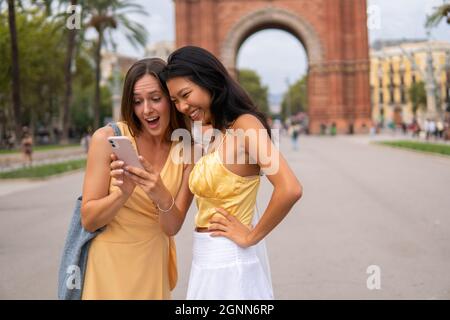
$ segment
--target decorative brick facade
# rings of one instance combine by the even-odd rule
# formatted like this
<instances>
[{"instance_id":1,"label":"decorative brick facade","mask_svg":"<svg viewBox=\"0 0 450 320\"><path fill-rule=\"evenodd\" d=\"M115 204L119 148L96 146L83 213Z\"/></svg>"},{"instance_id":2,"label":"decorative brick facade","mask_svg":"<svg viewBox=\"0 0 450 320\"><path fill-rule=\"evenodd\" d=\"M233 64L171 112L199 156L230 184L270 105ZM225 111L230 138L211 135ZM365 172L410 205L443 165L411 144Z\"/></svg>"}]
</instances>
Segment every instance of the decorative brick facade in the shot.
<instances>
[{"instance_id":1,"label":"decorative brick facade","mask_svg":"<svg viewBox=\"0 0 450 320\"><path fill-rule=\"evenodd\" d=\"M369 59L366 0L174 0L176 15L176 46L179 47L190 44L200 46L210 51L220 58L231 73L235 74L236 58L239 48L246 39L256 32L269 28L276 28L284 30L295 36L304 46L307 52L309 68L308 73L308 99L311 133L319 133L321 123L329 126L335 121L338 133L359 132L368 132L371 125L370 91L369 80Z\"/></svg>"}]
</instances>

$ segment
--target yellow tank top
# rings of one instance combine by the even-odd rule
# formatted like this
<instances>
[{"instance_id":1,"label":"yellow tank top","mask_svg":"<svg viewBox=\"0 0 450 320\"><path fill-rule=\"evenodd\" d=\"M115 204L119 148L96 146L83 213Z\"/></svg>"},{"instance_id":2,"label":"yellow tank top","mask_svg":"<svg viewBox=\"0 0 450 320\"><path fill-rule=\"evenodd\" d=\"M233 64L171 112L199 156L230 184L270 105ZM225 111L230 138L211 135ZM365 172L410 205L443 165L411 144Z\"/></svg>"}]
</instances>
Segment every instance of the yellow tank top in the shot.
<instances>
[{"instance_id":1,"label":"yellow tank top","mask_svg":"<svg viewBox=\"0 0 450 320\"><path fill-rule=\"evenodd\" d=\"M198 208L198 212L195 218L195 223L197 227L208 227L210 219L216 214L216 208L220 207L236 217L245 225L250 225L253 217L257 194L260 182L260 176L243 177L234 173L225 167L220 157L219 151L227 134L225 134L219 146L212 152L200 158L192 170L189 179L189 187L191 191L195 196L195 200Z\"/></svg>"},{"instance_id":2,"label":"yellow tank top","mask_svg":"<svg viewBox=\"0 0 450 320\"><path fill-rule=\"evenodd\" d=\"M175 243L173 237L168 237L162 230L159 223L159 211L141 188L136 187L129 199L117 213L113 220L107 225L105 230L92 241L89 252L82 299L170 299L170 290L175 287L177 280L177 267ZM176 151L175 142L173 142L166 162L160 173L161 177L166 187L175 198L181 186L183 171L183 163L172 162L172 154ZM136 143L125 123L119 121L118 125L123 135L129 137L137 151ZM113 192L118 188L110 184L109 192Z\"/></svg>"}]
</instances>

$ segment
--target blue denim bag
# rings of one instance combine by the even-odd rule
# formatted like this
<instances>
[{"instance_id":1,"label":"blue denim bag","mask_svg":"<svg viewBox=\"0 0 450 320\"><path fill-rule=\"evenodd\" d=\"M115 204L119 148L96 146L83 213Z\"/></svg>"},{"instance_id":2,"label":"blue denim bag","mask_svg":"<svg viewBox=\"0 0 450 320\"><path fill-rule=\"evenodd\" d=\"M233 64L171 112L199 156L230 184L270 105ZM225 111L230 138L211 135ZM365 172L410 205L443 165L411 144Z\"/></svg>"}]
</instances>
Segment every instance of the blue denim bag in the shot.
<instances>
[{"instance_id":1,"label":"blue denim bag","mask_svg":"<svg viewBox=\"0 0 450 320\"><path fill-rule=\"evenodd\" d=\"M105 227L101 228L94 232L89 232L82 227L81 220L81 207L82 197L80 196L76 201L76 205L69 228L68 234L66 239L59 270L58 287L58 299L63 300L80 300L82 296L82 292L87 262L89 247L92 239L96 237L99 233L103 231ZM116 123L108 123L114 130L116 136L122 135L120 129Z\"/></svg>"}]
</instances>

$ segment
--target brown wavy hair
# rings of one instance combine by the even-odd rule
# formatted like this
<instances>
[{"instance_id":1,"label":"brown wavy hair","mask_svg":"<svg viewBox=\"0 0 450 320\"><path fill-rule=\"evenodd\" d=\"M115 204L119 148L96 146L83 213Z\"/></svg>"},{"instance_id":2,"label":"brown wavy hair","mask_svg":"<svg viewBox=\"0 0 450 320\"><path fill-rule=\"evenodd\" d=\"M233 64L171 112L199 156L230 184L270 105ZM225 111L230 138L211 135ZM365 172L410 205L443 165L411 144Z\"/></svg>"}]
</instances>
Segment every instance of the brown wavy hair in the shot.
<instances>
[{"instance_id":1,"label":"brown wavy hair","mask_svg":"<svg viewBox=\"0 0 450 320\"><path fill-rule=\"evenodd\" d=\"M157 80L162 90L170 105L170 119L166 134L167 141L171 141L171 135L174 130L180 128L186 128L186 123L183 117L176 109L170 98L169 92L165 83L160 77L160 74L164 69L166 65L165 61L159 58L147 58L138 61L133 64L128 71L125 77L121 105L121 118L128 126L133 137L138 136L142 130L142 125L139 120L134 111L134 87L137 81L146 75L151 75Z\"/></svg>"}]
</instances>

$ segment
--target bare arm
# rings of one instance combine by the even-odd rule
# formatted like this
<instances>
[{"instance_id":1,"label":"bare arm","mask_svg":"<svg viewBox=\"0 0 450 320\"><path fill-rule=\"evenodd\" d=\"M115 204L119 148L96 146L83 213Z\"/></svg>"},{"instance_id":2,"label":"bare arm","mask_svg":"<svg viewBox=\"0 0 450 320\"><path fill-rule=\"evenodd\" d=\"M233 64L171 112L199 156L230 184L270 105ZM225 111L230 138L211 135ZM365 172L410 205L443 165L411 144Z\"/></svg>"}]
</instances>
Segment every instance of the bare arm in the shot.
<instances>
[{"instance_id":1,"label":"bare arm","mask_svg":"<svg viewBox=\"0 0 450 320\"><path fill-rule=\"evenodd\" d=\"M83 195L81 211L81 218L83 227L88 231L92 232L108 224L114 217L118 211L125 203L129 197L133 189L128 184L128 189L120 187L109 195L109 190L111 170L110 166L111 160L111 149L106 137L114 135L113 129L109 127L104 127L97 130L94 134L91 141L91 145L89 149L83 187Z\"/></svg>"},{"instance_id":2,"label":"bare arm","mask_svg":"<svg viewBox=\"0 0 450 320\"><path fill-rule=\"evenodd\" d=\"M169 210L167 211L159 211L159 220L162 230L169 236L175 235L180 229L185 219L186 214L189 208L193 198L193 194L190 192L188 184L190 173L193 167L193 162L184 165L183 174L181 185L177 194L173 199L171 194L164 184L160 176L160 173L155 171L151 165L142 157L139 158L145 170L140 169L133 167L126 167L129 176L138 186L142 188L147 195L152 200L163 210ZM193 152L190 153L193 157Z\"/></svg>"},{"instance_id":3,"label":"bare arm","mask_svg":"<svg viewBox=\"0 0 450 320\"><path fill-rule=\"evenodd\" d=\"M246 135L245 146L245 150L251 157L255 159L260 168L267 173L267 177L274 187L271 199L259 222L251 231L233 216L229 214L224 210L219 208L218 211L225 217L213 217L211 220L211 229L215 230L212 235L219 236L226 236L241 246L246 247L254 245L269 234L284 218L288 213L292 207L302 196L303 189L300 183L281 154L273 144L268 135ZM251 115L246 114L239 117L234 124L234 129L253 130L266 130L261 122L255 117ZM261 157L261 152L267 155L266 157ZM249 147L257 145L257 149Z\"/></svg>"},{"instance_id":4,"label":"bare arm","mask_svg":"<svg viewBox=\"0 0 450 320\"><path fill-rule=\"evenodd\" d=\"M177 234L181 227L185 219L188 210L191 204L193 197L193 195L189 189L188 183L189 179L189 176L193 166L192 164L184 164L183 176L181 186L179 191L175 199L175 204L171 210L167 212L160 212L159 219L162 228L165 233L170 236ZM167 196L166 199L161 199L161 202L159 204L162 209L168 208L171 204L171 196L168 201Z\"/></svg>"}]
</instances>

